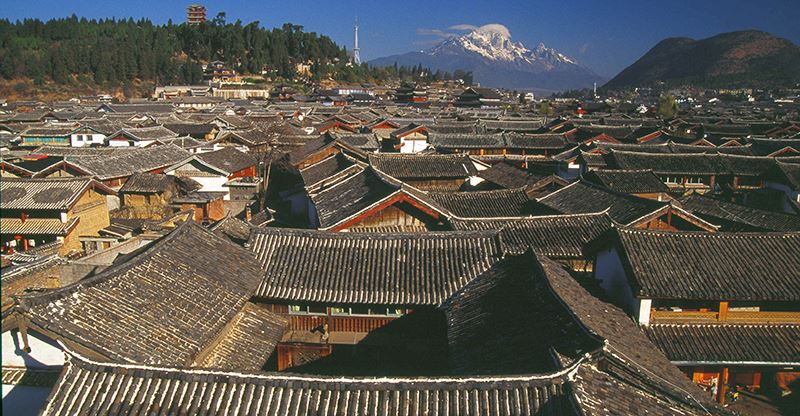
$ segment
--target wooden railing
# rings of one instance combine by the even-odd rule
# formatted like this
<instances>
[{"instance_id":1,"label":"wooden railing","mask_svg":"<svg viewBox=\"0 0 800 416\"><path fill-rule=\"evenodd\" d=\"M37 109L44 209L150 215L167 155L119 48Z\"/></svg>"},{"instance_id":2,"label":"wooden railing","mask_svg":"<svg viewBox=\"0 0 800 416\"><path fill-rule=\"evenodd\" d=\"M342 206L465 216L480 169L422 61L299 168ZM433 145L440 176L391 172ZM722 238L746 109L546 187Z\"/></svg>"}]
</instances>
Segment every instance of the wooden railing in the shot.
<instances>
[{"instance_id":1,"label":"wooden railing","mask_svg":"<svg viewBox=\"0 0 800 416\"><path fill-rule=\"evenodd\" d=\"M719 312L711 311L706 312L694 311L684 311L680 312L668 311L659 311L653 310L651 313L651 321L659 323L675 322L678 323L683 322L704 323L719 322L742 323L800 323L800 312L767 312L745 311L728 311L726 315L721 320Z\"/></svg>"},{"instance_id":2,"label":"wooden railing","mask_svg":"<svg viewBox=\"0 0 800 416\"><path fill-rule=\"evenodd\" d=\"M669 311L659 311L653 310L651 313L651 321L656 322L663 322L667 321L672 322L696 322L700 321L704 322L706 321L710 322L718 320L718 312L683 311L679 312Z\"/></svg>"},{"instance_id":3,"label":"wooden railing","mask_svg":"<svg viewBox=\"0 0 800 416\"><path fill-rule=\"evenodd\" d=\"M324 315L290 315L290 329L309 331L320 327L326 323L329 323L329 332L370 332L387 324L396 318L392 317L380 316L330 316L330 322L328 316Z\"/></svg>"},{"instance_id":4,"label":"wooden railing","mask_svg":"<svg viewBox=\"0 0 800 416\"><path fill-rule=\"evenodd\" d=\"M309 331L314 329L320 327L328 321L327 316L325 315L290 315L290 330L300 330Z\"/></svg>"},{"instance_id":5,"label":"wooden railing","mask_svg":"<svg viewBox=\"0 0 800 416\"><path fill-rule=\"evenodd\" d=\"M396 318L384 317L358 317L332 316L332 331L353 332L370 332L387 324Z\"/></svg>"},{"instance_id":6,"label":"wooden railing","mask_svg":"<svg viewBox=\"0 0 800 416\"><path fill-rule=\"evenodd\" d=\"M761 312L739 311L728 311L726 321L731 321L749 323L800 323L800 312Z\"/></svg>"}]
</instances>

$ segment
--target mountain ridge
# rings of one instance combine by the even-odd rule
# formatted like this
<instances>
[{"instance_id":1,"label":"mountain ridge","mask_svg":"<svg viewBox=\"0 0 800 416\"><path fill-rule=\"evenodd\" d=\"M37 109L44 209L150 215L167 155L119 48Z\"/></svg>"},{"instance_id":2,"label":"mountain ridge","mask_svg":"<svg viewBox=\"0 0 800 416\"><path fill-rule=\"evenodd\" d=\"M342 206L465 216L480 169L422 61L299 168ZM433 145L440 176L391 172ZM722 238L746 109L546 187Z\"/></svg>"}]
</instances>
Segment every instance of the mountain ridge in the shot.
<instances>
[{"instance_id":1,"label":"mountain ridge","mask_svg":"<svg viewBox=\"0 0 800 416\"><path fill-rule=\"evenodd\" d=\"M603 88L615 89L650 86L662 82L675 85L690 85L702 87L777 86L800 82L800 47L788 40L774 36L766 32L754 30L746 30L719 34L708 38L697 40L685 37L666 38L659 42L640 58L611 79Z\"/></svg>"}]
</instances>

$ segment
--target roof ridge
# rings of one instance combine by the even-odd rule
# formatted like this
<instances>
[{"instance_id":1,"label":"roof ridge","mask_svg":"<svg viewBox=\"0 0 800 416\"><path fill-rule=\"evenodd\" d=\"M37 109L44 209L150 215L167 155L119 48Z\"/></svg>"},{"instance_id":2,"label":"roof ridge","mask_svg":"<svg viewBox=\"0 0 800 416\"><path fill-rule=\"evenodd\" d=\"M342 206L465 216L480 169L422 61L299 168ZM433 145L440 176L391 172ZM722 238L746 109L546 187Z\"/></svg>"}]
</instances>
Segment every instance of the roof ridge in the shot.
<instances>
[{"instance_id":1,"label":"roof ridge","mask_svg":"<svg viewBox=\"0 0 800 416\"><path fill-rule=\"evenodd\" d=\"M617 228L621 232L630 234L651 235L677 237L689 237L693 236L706 237L710 237L722 239L739 239L755 237L791 237L796 236L800 237L800 231L774 232L746 232L726 233L698 231L672 231L648 229L638 229L626 226L622 226Z\"/></svg>"},{"instance_id":2,"label":"roof ridge","mask_svg":"<svg viewBox=\"0 0 800 416\"><path fill-rule=\"evenodd\" d=\"M421 377L417 378L409 377L392 377L388 376L372 377L335 376L316 375L311 376L289 373L267 372L225 371L217 369L184 368L178 367L161 367L143 364L131 364L115 362L99 362L83 356L79 353L70 349L59 341L59 343L66 354L68 365L85 365L128 370L136 370L171 373L182 373L195 374L201 376L221 376L238 377L244 379L258 379L268 381L308 382L360 383L384 383L401 385L411 383L453 383L458 384L512 382L528 383L539 381L544 382L552 380L569 380L579 367L592 361L592 357L584 355L567 366L551 373L544 373L524 375L490 376L461 376Z\"/></svg>"},{"instance_id":3,"label":"roof ridge","mask_svg":"<svg viewBox=\"0 0 800 416\"><path fill-rule=\"evenodd\" d=\"M282 235L292 235L305 236L322 239L327 238L346 240L400 240L459 239L465 236L479 238L489 238L499 233L499 230L464 230L442 231L429 231L424 233L406 232L402 232L389 234L377 232L373 233L369 232L345 233L325 230L303 229L272 227L253 228L253 234Z\"/></svg>"}]
</instances>

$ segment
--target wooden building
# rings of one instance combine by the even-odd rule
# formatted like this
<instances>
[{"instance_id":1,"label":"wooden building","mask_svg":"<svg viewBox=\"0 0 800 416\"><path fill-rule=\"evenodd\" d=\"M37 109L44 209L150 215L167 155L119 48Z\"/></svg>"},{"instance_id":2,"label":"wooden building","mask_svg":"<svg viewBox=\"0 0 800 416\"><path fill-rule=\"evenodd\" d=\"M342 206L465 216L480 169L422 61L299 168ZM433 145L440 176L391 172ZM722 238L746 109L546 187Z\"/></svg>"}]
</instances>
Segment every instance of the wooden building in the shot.
<instances>
[{"instance_id":1,"label":"wooden building","mask_svg":"<svg viewBox=\"0 0 800 416\"><path fill-rule=\"evenodd\" d=\"M428 129L424 126L412 123L404 127L393 130L389 135L388 140L384 142L384 150L398 151L401 153L416 153L424 150L428 148Z\"/></svg>"},{"instance_id":2,"label":"wooden building","mask_svg":"<svg viewBox=\"0 0 800 416\"><path fill-rule=\"evenodd\" d=\"M108 136L107 141L109 146L114 147L146 147L154 143L159 140L163 140L178 137L178 134L163 126L150 126L152 127L130 128L124 128Z\"/></svg>"},{"instance_id":3,"label":"wooden building","mask_svg":"<svg viewBox=\"0 0 800 416\"><path fill-rule=\"evenodd\" d=\"M800 376L797 333L800 322L800 263L800 233L709 233L646 231L621 228L607 238L596 241L589 250L596 254L594 276L609 296L625 308L642 326L649 327L648 334L693 380L710 388L716 386L716 398L723 403L727 389L737 384L753 391L760 390L763 380L769 379L772 388L778 387L781 391L761 392L782 395L792 391L786 380Z\"/></svg>"},{"instance_id":4,"label":"wooden building","mask_svg":"<svg viewBox=\"0 0 800 416\"><path fill-rule=\"evenodd\" d=\"M344 171L344 178L329 184L324 182L314 187L307 189L309 198L308 227L336 231L352 230L390 230L411 232L446 229L448 211L432 200L425 194L371 168L358 168L359 172L351 174Z\"/></svg>"},{"instance_id":5,"label":"wooden building","mask_svg":"<svg viewBox=\"0 0 800 416\"><path fill-rule=\"evenodd\" d=\"M227 193L223 192L201 191L195 191L177 196L172 199L172 205L182 211L190 210L193 214L194 221L199 224L207 224L224 219L227 214L224 199Z\"/></svg>"},{"instance_id":6,"label":"wooden building","mask_svg":"<svg viewBox=\"0 0 800 416\"><path fill-rule=\"evenodd\" d=\"M764 188L766 176L776 165L776 161L772 158L721 154L661 154L634 152L617 150L611 150L608 155L610 168L617 169L649 169L659 176L662 180L672 191L705 193L714 190L726 190L731 192L744 191Z\"/></svg>"},{"instance_id":7,"label":"wooden building","mask_svg":"<svg viewBox=\"0 0 800 416\"><path fill-rule=\"evenodd\" d=\"M110 188L119 189L133 173L140 172L157 174L163 173L165 169L190 156L189 152L175 145L168 144L141 148L63 148L44 146L36 149L37 154L42 154L54 157L63 157L65 161L41 172L39 175L48 176L91 176Z\"/></svg>"},{"instance_id":8,"label":"wooden building","mask_svg":"<svg viewBox=\"0 0 800 416\"><path fill-rule=\"evenodd\" d=\"M230 181L239 178L256 178L256 158L235 148L229 147L217 151L195 154L177 163L165 170L166 174L190 179L201 184L200 192L223 192L225 200L230 200L230 189L227 185Z\"/></svg>"},{"instance_id":9,"label":"wooden building","mask_svg":"<svg viewBox=\"0 0 800 416\"><path fill-rule=\"evenodd\" d=\"M500 246L495 232L459 232L393 235L361 233L331 233L312 231L297 231L265 228L252 231L249 245L265 269L264 282L256 295L259 300L270 305L273 311L288 315L293 333L290 344L320 343L323 339L329 344L351 344L364 338L368 333L417 308L429 308L438 304L447 296L500 258ZM453 263L456 268L438 269L436 263L448 258L467 260ZM285 267L289 258L294 265L304 265L296 272ZM297 292L291 287L321 288ZM336 245L336 250L324 249ZM339 281L335 288L330 284Z\"/></svg>"},{"instance_id":10,"label":"wooden building","mask_svg":"<svg viewBox=\"0 0 800 416\"><path fill-rule=\"evenodd\" d=\"M69 147L71 134L79 125L71 123L69 124L57 124L37 126L31 126L20 132L21 146L26 147L33 147L45 145L50 146L58 146Z\"/></svg>"},{"instance_id":11,"label":"wooden building","mask_svg":"<svg viewBox=\"0 0 800 416\"><path fill-rule=\"evenodd\" d=\"M80 236L99 236L98 232L110 224L106 196L116 194L113 190L92 179L84 177L80 178L36 179L20 179L4 178L0 183L0 193L2 193L2 214L0 230L3 252L26 251L37 246L57 241L62 243L59 253L65 254L71 251L82 251Z\"/></svg>"},{"instance_id":12,"label":"wooden building","mask_svg":"<svg viewBox=\"0 0 800 416\"><path fill-rule=\"evenodd\" d=\"M146 366L92 360L76 352L67 351L68 363L43 414L47 416L80 413L93 405L126 407L141 404L141 409L149 413L165 409L191 413L206 406L228 410L232 415L259 414L275 415L328 414L376 415L431 414L446 416L480 414L490 416L513 414L581 415L586 414L635 414L643 408L655 415L691 414L722 415L728 413L710 400L668 361L619 309L593 298L551 260L529 255L500 261L473 279L428 314L416 313L400 317L376 331L385 339L399 340L392 348L381 350L385 359L369 361L378 338L366 339L345 355L357 362L374 361L365 374L334 354L291 370L302 374L248 373L236 371L175 368L159 363ZM338 367L334 377L323 372L326 365ZM94 392L100 393L101 401L84 400ZM406 348L409 339L422 341L413 348ZM551 351L558 351L559 360L552 359ZM135 385L148 388L124 388ZM511 315L521 318L509 321Z\"/></svg>"},{"instance_id":13,"label":"wooden building","mask_svg":"<svg viewBox=\"0 0 800 416\"><path fill-rule=\"evenodd\" d=\"M454 103L454 104L459 107L485 108L490 107L500 107L502 97L495 89L476 87L468 87L458 95Z\"/></svg>"},{"instance_id":14,"label":"wooden building","mask_svg":"<svg viewBox=\"0 0 800 416\"><path fill-rule=\"evenodd\" d=\"M200 184L185 178L179 178L172 176L161 174L138 173L131 176L119 190L120 199L122 205L132 207L157 207L169 205L173 197L199 189Z\"/></svg>"}]
</instances>

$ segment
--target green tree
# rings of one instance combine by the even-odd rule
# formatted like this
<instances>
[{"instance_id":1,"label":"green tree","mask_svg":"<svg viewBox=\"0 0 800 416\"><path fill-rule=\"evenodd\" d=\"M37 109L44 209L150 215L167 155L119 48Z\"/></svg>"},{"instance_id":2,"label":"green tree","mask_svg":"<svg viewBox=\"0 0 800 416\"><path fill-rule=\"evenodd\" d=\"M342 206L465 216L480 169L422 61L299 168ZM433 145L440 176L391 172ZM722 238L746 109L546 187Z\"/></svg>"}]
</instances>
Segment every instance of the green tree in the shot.
<instances>
[{"instance_id":1,"label":"green tree","mask_svg":"<svg viewBox=\"0 0 800 416\"><path fill-rule=\"evenodd\" d=\"M678 106L675 97L671 95L667 95L659 97L658 113L662 118L667 119L672 118L678 114Z\"/></svg>"},{"instance_id":2,"label":"green tree","mask_svg":"<svg viewBox=\"0 0 800 416\"><path fill-rule=\"evenodd\" d=\"M553 110L549 102L550 101L544 101L544 100L539 103L538 108L538 113L542 115L551 115L553 111Z\"/></svg>"}]
</instances>

